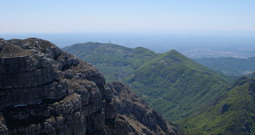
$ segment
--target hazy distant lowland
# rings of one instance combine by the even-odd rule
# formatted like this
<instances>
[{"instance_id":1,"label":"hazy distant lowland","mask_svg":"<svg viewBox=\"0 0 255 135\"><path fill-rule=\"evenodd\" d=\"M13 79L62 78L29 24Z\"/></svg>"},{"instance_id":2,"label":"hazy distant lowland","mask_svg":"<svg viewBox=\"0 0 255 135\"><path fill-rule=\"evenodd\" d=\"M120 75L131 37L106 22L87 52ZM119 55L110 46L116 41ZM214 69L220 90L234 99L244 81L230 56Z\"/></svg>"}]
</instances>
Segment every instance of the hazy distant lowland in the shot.
<instances>
[{"instance_id":1,"label":"hazy distant lowland","mask_svg":"<svg viewBox=\"0 0 255 135\"><path fill-rule=\"evenodd\" d=\"M49 40L57 45L61 48L77 43L94 42L100 42L105 43L109 42L133 48L138 46L142 46L152 50L159 53L162 53L172 49L175 49L182 53L191 58L205 58L224 57L247 58L255 56L255 32L245 32L245 34L241 32L237 32L233 33L229 32L228 33L220 32L204 32L198 34L195 32L178 32L180 33L168 34L147 34L143 33L137 34L128 33L130 34L106 33L83 33L53 34L9 34L1 35L1 37L6 39L19 38L37 37Z\"/></svg>"}]
</instances>

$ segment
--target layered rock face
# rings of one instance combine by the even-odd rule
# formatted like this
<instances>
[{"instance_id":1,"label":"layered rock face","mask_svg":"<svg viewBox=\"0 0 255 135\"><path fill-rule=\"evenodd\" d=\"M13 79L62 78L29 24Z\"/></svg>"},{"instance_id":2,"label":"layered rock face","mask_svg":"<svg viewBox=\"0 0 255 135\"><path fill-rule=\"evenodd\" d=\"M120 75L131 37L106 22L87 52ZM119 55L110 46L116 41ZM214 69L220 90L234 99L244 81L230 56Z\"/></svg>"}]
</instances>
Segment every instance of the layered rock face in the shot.
<instances>
[{"instance_id":1,"label":"layered rock face","mask_svg":"<svg viewBox=\"0 0 255 135\"><path fill-rule=\"evenodd\" d=\"M166 123L158 113L144 105L144 102L138 97L126 86L121 83L117 82L110 84L105 84L105 80L101 73L93 66L77 59L73 56L62 51L50 42L44 40L33 38L22 40L15 39L11 40L6 40L0 39L0 134L3 135L143 135L176 135L181 134L174 125Z\"/></svg>"}]
</instances>

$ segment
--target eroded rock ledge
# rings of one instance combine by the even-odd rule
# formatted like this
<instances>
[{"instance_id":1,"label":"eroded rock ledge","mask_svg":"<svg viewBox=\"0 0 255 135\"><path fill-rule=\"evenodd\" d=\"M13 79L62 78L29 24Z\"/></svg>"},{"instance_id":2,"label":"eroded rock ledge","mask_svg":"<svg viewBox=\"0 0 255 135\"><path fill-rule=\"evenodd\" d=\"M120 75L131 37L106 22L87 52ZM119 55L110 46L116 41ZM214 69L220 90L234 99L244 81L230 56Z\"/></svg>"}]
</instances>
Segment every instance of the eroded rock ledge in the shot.
<instances>
[{"instance_id":1,"label":"eroded rock ledge","mask_svg":"<svg viewBox=\"0 0 255 135\"><path fill-rule=\"evenodd\" d=\"M110 84L105 84L105 80L101 73L96 68L89 64L79 60L70 54L63 52L53 44L44 40L33 38L22 40L17 39L9 40L0 39L0 134L3 135L143 135L176 135L181 134L174 125L167 124L158 113L144 105L143 101L138 97L126 86L121 83L117 82Z\"/></svg>"}]
</instances>

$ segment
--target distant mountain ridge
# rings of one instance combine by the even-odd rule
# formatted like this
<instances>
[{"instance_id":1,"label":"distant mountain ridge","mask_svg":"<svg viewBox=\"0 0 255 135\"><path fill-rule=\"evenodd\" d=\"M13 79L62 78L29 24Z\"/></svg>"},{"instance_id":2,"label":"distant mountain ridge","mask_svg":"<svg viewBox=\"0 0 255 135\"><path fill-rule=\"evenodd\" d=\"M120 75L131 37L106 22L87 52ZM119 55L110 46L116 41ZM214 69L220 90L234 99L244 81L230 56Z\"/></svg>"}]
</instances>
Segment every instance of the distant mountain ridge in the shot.
<instances>
[{"instance_id":1,"label":"distant mountain ridge","mask_svg":"<svg viewBox=\"0 0 255 135\"><path fill-rule=\"evenodd\" d=\"M135 92L148 102L150 106L162 113L167 119L177 121L190 115L198 109L213 101L217 97L224 93L229 85L228 80L223 76L193 61L175 50L160 54L157 54L145 48L140 47L132 49L112 44L96 43L91 42L83 44L77 44L62 49L73 54L82 59L91 63L101 70L105 76L111 80L119 80L128 84L133 88Z\"/></svg>"},{"instance_id":2,"label":"distant mountain ridge","mask_svg":"<svg viewBox=\"0 0 255 135\"><path fill-rule=\"evenodd\" d=\"M250 135L255 133L255 83L254 76L255 73L240 78L234 83L230 81L235 79L227 77L208 68L199 64L175 50L172 50L165 53L158 54L141 47L133 49L119 46L119 45L95 43L90 43L75 45L64 48L64 50L70 52L79 57L94 64L96 66L102 71L104 75L110 78L119 80L126 83L152 107L162 113L165 118L174 122L181 126L187 135ZM119 73L123 73L121 77L117 77ZM91 57L93 54L97 54L96 57Z\"/></svg>"},{"instance_id":3,"label":"distant mountain ridge","mask_svg":"<svg viewBox=\"0 0 255 135\"><path fill-rule=\"evenodd\" d=\"M142 47L138 47L133 49L114 44L104 43L99 43L87 42L89 43L81 44L77 44L63 48L63 50L76 55L76 56L93 64L98 68L106 75L106 79L108 79L108 81L112 81L121 80L125 78L128 74L128 73L133 72L143 64L153 58L158 55L157 54L150 50Z\"/></svg>"}]
</instances>

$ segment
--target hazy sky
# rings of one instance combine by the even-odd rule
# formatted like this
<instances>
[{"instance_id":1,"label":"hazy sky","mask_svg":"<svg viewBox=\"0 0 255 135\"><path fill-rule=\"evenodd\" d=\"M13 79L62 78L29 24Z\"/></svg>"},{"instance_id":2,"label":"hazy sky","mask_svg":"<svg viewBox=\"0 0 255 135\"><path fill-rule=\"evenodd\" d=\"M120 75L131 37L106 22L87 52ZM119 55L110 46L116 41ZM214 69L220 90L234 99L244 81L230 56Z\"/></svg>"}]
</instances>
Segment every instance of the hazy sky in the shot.
<instances>
[{"instance_id":1,"label":"hazy sky","mask_svg":"<svg viewBox=\"0 0 255 135\"><path fill-rule=\"evenodd\" d=\"M57 33L80 32L161 32L178 31L185 30L212 31L255 31L255 0L0 0L0 33Z\"/></svg>"}]
</instances>

